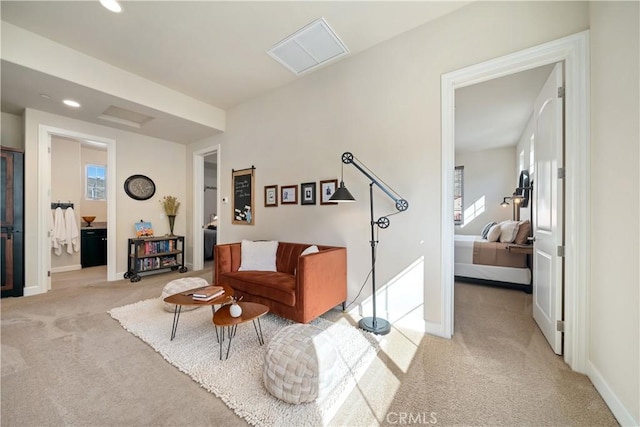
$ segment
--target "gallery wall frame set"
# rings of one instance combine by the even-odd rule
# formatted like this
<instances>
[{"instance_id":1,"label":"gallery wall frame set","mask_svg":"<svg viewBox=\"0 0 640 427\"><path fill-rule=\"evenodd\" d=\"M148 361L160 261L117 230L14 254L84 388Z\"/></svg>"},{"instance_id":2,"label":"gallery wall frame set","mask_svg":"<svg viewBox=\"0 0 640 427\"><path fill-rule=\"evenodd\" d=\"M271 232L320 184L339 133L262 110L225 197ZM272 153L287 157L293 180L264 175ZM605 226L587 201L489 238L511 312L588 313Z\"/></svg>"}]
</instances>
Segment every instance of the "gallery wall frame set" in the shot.
<instances>
[{"instance_id":1,"label":"gallery wall frame set","mask_svg":"<svg viewBox=\"0 0 640 427\"><path fill-rule=\"evenodd\" d=\"M284 185L279 187L278 185L268 185L264 187L264 207L277 207L278 204L283 205L316 205L318 202L318 190L319 192L319 205L335 205L338 203L329 201L334 192L336 191L338 183L337 179L332 179L328 180L321 180L318 187L315 182L301 183L298 191L298 185ZM300 192L300 202L298 202L298 192Z\"/></svg>"}]
</instances>

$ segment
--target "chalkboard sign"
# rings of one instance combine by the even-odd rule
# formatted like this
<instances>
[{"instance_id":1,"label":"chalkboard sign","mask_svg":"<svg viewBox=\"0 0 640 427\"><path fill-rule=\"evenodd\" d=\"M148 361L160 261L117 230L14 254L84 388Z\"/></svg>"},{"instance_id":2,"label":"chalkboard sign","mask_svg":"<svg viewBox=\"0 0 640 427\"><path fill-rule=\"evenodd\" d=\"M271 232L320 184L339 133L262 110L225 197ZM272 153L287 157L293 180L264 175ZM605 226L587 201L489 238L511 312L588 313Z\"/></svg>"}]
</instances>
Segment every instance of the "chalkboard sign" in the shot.
<instances>
[{"instance_id":1,"label":"chalkboard sign","mask_svg":"<svg viewBox=\"0 0 640 427\"><path fill-rule=\"evenodd\" d=\"M232 207L233 211L232 214L232 224L254 225L255 221L254 196L254 173L255 169L253 166L250 168L236 171L232 171L232 186L233 196Z\"/></svg>"}]
</instances>

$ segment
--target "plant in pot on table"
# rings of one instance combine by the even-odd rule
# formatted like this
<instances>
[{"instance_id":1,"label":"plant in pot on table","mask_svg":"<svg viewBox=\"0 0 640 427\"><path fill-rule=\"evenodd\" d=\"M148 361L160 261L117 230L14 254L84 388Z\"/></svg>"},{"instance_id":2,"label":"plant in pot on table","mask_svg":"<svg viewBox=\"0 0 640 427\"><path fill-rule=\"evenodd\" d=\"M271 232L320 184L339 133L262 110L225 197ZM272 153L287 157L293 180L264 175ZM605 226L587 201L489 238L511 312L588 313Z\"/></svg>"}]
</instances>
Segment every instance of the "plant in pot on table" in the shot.
<instances>
[{"instance_id":1,"label":"plant in pot on table","mask_svg":"<svg viewBox=\"0 0 640 427\"><path fill-rule=\"evenodd\" d=\"M167 216L169 220L170 233L169 236L174 236L173 229L174 229L175 219L176 215L177 215L180 204L175 196L165 196L160 201Z\"/></svg>"}]
</instances>

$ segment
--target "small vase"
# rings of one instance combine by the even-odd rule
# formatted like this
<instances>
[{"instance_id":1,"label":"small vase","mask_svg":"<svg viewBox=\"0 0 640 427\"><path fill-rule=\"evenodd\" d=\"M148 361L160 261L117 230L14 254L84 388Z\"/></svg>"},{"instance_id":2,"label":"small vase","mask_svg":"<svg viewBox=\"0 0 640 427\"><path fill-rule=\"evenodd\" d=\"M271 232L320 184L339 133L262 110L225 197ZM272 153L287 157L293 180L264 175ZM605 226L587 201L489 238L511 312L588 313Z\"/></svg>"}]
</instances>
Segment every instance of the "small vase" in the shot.
<instances>
[{"instance_id":1,"label":"small vase","mask_svg":"<svg viewBox=\"0 0 640 427\"><path fill-rule=\"evenodd\" d=\"M175 219L176 215L166 215L168 216L170 232L169 236L174 236L173 230L174 230Z\"/></svg>"},{"instance_id":2,"label":"small vase","mask_svg":"<svg viewBox=\"0 0 640 427\"><path fill-rule=\"evenodd\" d=\"M242 312L242 307L236 303L233 303L229 308L229 312L231 317L237 318L237 317L241 316Z\"/></svg>"}]
</instances>

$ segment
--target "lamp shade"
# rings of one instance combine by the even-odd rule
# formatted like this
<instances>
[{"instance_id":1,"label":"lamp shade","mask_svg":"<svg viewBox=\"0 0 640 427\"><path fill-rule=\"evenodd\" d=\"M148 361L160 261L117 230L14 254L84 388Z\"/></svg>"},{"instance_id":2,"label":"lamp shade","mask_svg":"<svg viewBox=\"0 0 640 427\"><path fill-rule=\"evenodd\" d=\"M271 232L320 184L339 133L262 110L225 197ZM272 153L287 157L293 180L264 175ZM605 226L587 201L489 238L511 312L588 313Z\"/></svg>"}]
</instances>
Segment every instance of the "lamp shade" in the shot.
<instances>
[{"instance_id":1,"label":"lamp shade","mask_svg":"<svg viewBox=\"0 0 640 427\"><path fill-rule=\"evenodd\" d=\"M508 204L507 199L509 197L504 197L502 203L501 201L500 206L504 207L509 206L509 202Z\"/></svg>"},{"instance_id":2,"label":"lamp shade","mask_svg":"<svg viewBox=\"0 0 640 427\"><path fill-rule=\"evenodd\" d=\"M340 181L339 187L330 198L329 201L338 202L352 202L356 201L355 199L345 186L343 181Z\"/></svg>"}]
</instances>

